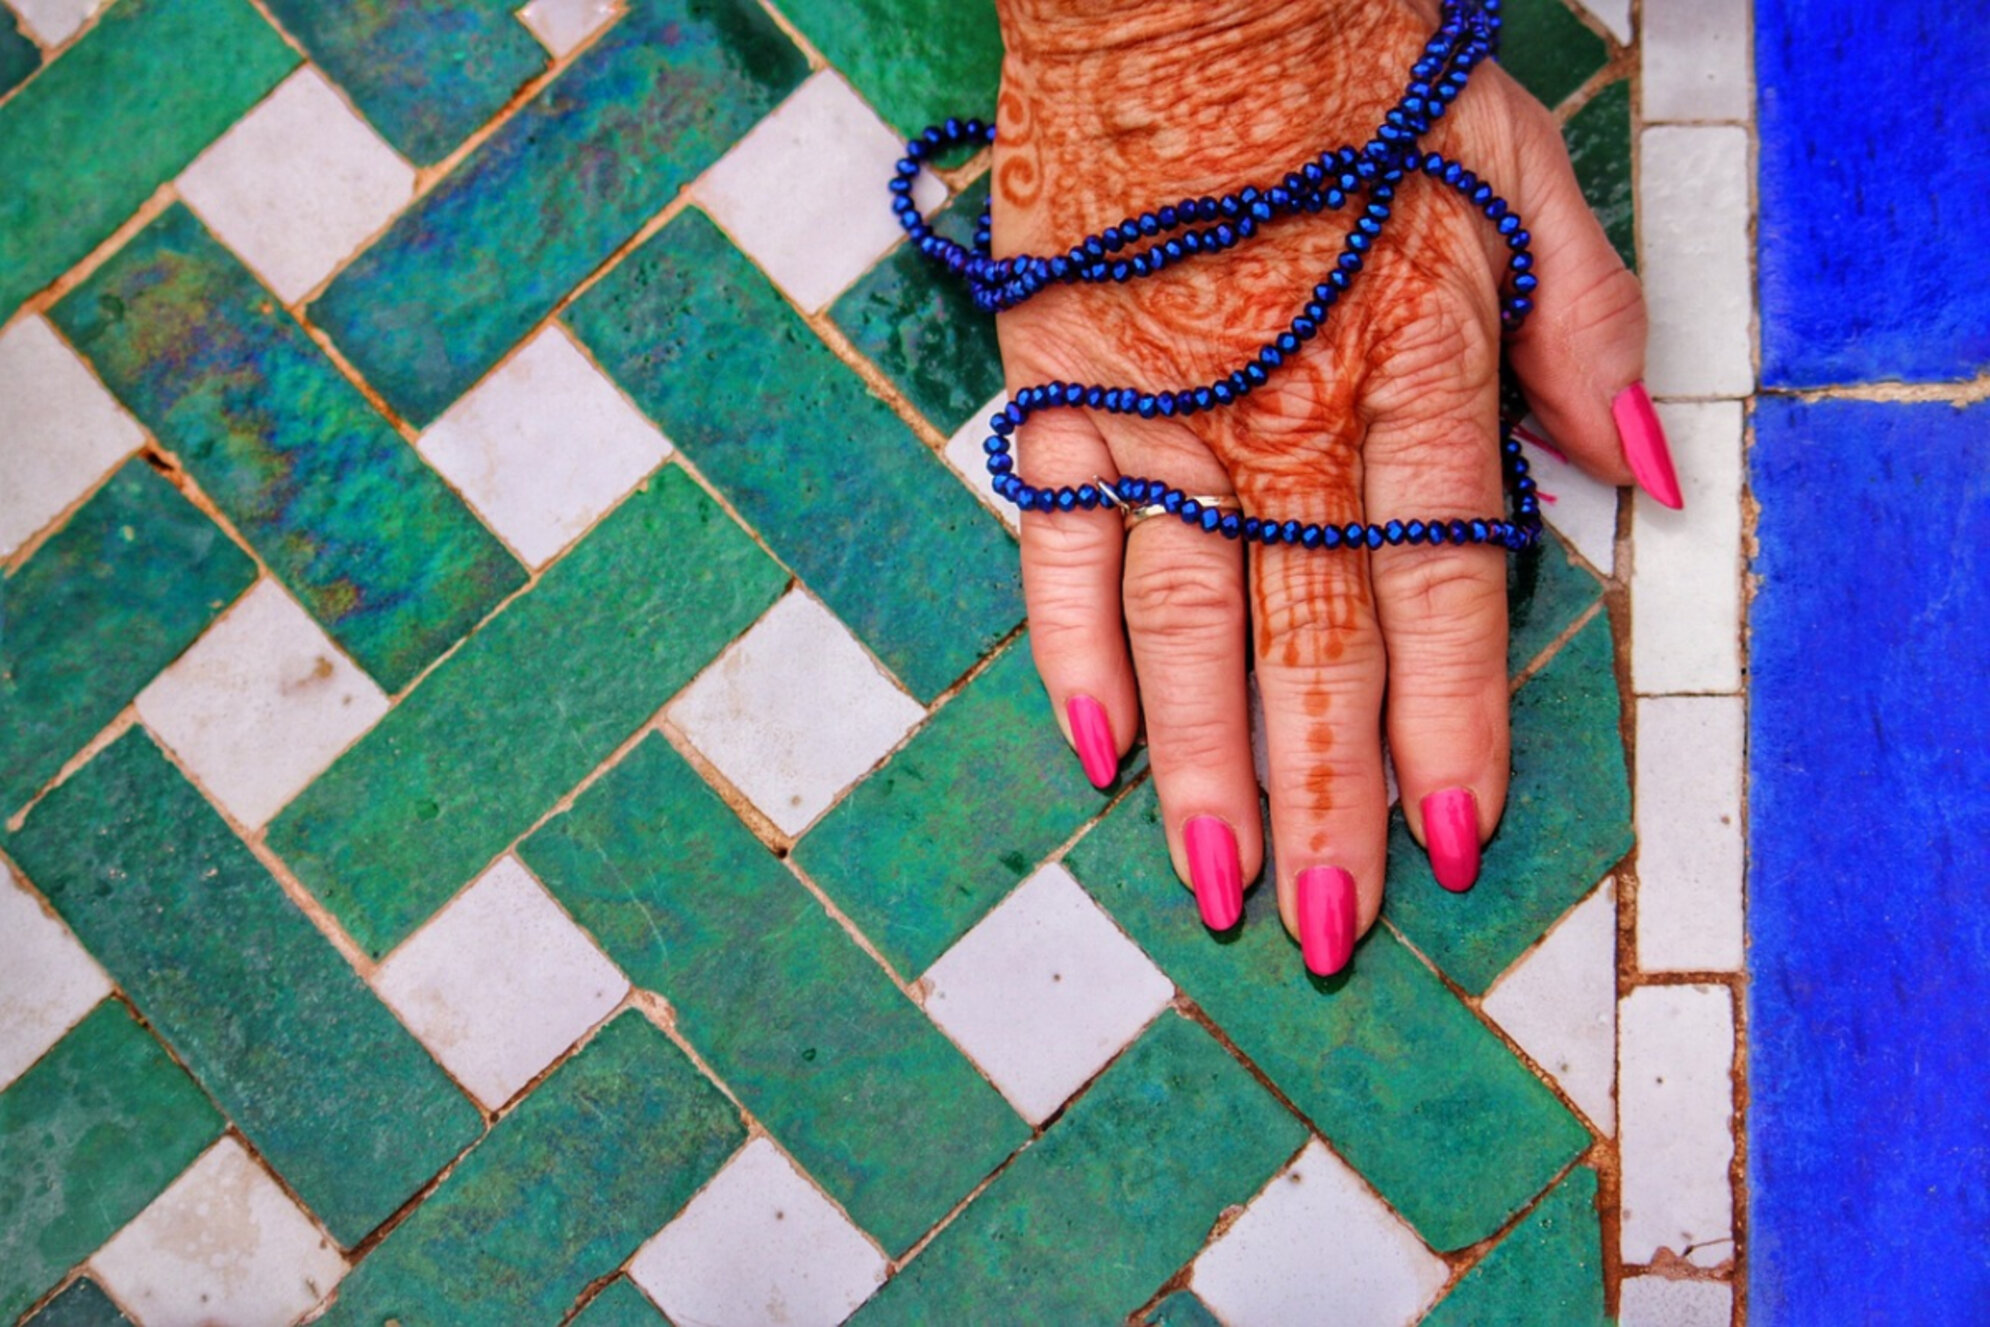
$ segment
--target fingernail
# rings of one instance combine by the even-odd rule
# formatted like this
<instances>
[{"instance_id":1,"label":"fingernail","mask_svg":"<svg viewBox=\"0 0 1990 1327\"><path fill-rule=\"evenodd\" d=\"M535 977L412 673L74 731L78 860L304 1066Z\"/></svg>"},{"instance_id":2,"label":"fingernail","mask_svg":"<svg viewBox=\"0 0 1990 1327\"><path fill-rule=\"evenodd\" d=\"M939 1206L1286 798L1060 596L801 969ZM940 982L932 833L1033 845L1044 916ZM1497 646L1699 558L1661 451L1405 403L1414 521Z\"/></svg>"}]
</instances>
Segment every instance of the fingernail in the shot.
<instances>
[{"instance_id":1,"label":"fingernail","mask_svg":"<svg viewBox=\"0 0 1990 1327\"><path fill-rule=\"evenodd\" d=\"M1662 426L1642 382L1634 382L1619 393L1612 403L1611 409L1628 462L1638 485L1664 506L1677 510L1683 508L1683 498Z\"/></svg>"},{"instance_id":2,"label":"fingernail","mask_svg":"<svg viewBox=\"0 0 1990 1327\"><path fill-rule=\"evenodd\" d=\"M1203 922L1210 930L1225 931L1236 925L1242 914L1242 885L1240 861L1235 835L1227 823L1218 817L1205 815L1191 818L1184 824L1183 832L1190 877Z\"/></svg>"},{"instance_id":3,"label":"fingernail","mask_svg":"<svg viewBox=\"0 0 1990 1327\"><path fill-rule=\"evenodd\" d=\"M1462 787L1430 793L1421 802L1425 841L1434 875L1440 885L1453 892L1465 892L1475 883L1480 865L1480 850L1476 801L1472 792Z\"/></svg>"},{"instance_id":4,"label":"fingernail","mask_svg":"<svg viewBox=\"0 0 1990 1327\"><path fill-rule=\"evenodd\" d=\"M1307 969L1316 975L1327 976L1338 972L1348 963L1353 947L1356 923L1355 883L1349 873L1338 867L1312 867L1300 872L1296 882L1296 902L1302 953Z\"/></svg>"},{"instance_id":5,"label":"fingernail","mask_svg":"<svg viewBox=\"0 0 1990 1327\"><path fill-rule=\"evenodd\" d=\"M1097 788L1109 788L1117 778L1118 762L1117 748L1105 710L1099 702L1091 697L1080 694L1071 696L1067 703L1067 716L1074 744L1087 777Z\"/></svg>"}]
</instances>

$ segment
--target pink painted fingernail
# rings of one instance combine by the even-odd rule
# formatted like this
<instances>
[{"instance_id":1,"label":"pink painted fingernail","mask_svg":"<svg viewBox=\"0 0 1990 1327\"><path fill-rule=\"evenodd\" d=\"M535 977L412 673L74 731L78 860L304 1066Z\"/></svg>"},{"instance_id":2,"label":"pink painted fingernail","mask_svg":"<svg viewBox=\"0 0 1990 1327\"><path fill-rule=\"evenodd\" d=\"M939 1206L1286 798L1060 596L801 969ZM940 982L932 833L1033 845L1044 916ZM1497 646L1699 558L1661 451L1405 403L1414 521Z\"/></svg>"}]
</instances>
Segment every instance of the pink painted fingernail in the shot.
<instances>
[{"instance_id":1,"label":"pink painted fingernail","mask_svg":"<svg viewBox=\"0 0 1990 1327\"><path fill-rule=\"evenodd\" d=\"M1307 969L1318 976L1330 976L1345 967L1352 953L1356 924L1355 882L1349 872L1337 867L1311 867L1299 873L1296 883L1297 916L1303 957Z\"/></svg>"},{"instance_id":2,"label":"pink painted fingernail","mask_svg":"<svg viewBox=\"0 0 1990 1327\"><path fill-rule=\"evenodd\" d=\"M1109 788L1117 778L1118 752L1104 707L1092 697L1079 694L1071 696L1067 703L1067 716L1074 744L1087 777L1097 788Z\"/></svg>"},{"instance_id":3,"label":"pink painted fingernail","mask_svg":"<svg viewBox=\"0 0 1990 1327\"><path fill-rule=\"evenodd\" d=\"M1642 382L1634 382L1619 393L1612 403L1611 408L1628 463L1639 486L1666 507L1677 510L1683 508L1683 498L1662 426Z\"/></svg>"},{"instance_id":4,"label":"pink painted fingernail","mask_svg":"<svg viewBox=\"0 0 1990 1327\"><path fill-rule=\"evenodd\" d=\"M1476 800L1470 789L1456 788L1428 794L1421 803L1425 840L1433 872L1440 885L1453 892L1463 892L1471 888L1479 872L1480 854Z\"/></svg>"},{"instance_id":5,"label":"pink painted fingernail","mask_svg":"<svg viewBox=\"0 0 1990 1327\"><path fill-rule=\"evenodd\" d=\"M1183 833L1190 877L1203 923L1212 931L1225 931L1236 925L1242 913L1242 877L1236 838L1228 824L1218 817L1204 815L1191 818L1184 824Z\"/></svg>"}]
</instances>

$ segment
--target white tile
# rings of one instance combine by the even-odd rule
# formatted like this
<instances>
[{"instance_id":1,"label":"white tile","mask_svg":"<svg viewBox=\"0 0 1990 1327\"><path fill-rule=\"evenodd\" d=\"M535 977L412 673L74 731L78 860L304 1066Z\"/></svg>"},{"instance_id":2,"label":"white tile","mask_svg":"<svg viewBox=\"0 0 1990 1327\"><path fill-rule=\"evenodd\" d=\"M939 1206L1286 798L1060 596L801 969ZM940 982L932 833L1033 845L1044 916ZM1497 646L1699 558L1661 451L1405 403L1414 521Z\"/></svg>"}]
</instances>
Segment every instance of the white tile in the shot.
<instances>
[{"instance_id":1,"label":"white tile","mask_svg":"<svg viewBox=\"0 0 1990 1327\"><path fill-rule=\"evenodd\" d=\"M1745 713L1741 697L1646 697L1636 701L1638 892L1636 943L1639 967L1648 972L1739 972L1744 964L1743 934L1744 845L1742 811Z\"/></svg>"},{"instance_id":2,"label":"white tile","mask_svg":"<svg viewBox=\"0 0 1990 1327\"><path fill-rule=\"evenodd\" d=\"M830 1327L845 1320L882 1283L887 1268L883 1255L765 1138L754 1138L734 1157L680 1215L636 1253L628 1273L674 1321L710 1327Z\"/></svg>"},{"instance_id":3,"label":"white tile","mask_svg":"<svg viewBox=\"0 0 1990 1327\"><path fill-rule=\"evenodd\" d=\"M36 899L17 881L5 863L0 863L0 1006L0 1090L4 1090L111 991L111 982L62 922L45 913Z\"/></svg>"},{"instance_id":4,"label":"white tile","mask_svg":"<svg viewBox=\"0 0 1990 1327\"><path fill-rule=\"evenodd\" d=\"M506 1101L619 1004L629 988L626 979L559 908L519 862L508 854L383 962L374 979L375 988L438 1060L488 1108Z\"/></svg>"},{"instance_id":5,"label":"white tile","mask_svg":"<svg viewBox=\"0 0 1990 1327\"><path fill-rule=\"evenodd\" d=\"M1229 1327L1286 1327L1294 1323L1319 1322L1327 1305L1335 1327L1397 1327L1414 1321L1444 1287L1448 1269L1343 1163L1316 1140L1254 1200L1234 1224L1199 1256L1193 1271L1192 1288Z\"/></svg>"},{"instance_id":6,"label":"white tile","mask_svg":"<svg viewBox=\"0 0 1990 1327\"><path fill-rule=\"evenodd\" d=\"M1013 1105L1034 1124L1053 1113L1166 1006L1173 993L1171 982L1121 933L1060 864L1051 864L1037 871L928 970L927 1014L978 1064Z\"/></svg>"},{"instance_id":7,"label":"white tile","mask_svg":"<svg viewBox=\"0 0 1990 1327\"><path fill-rule=\"evenodd\" d=\"M625 399L555 323L539 332L502 366L458 402L421 436L417 447L527 562L541 567L654 470L673 450L664 435Z\"/></svg>"},{"instance_id":8,"label":"white tile","mask_svg":"<svg viewBox=\"0 0 1990 1327\"><path fill-rule=\"evenodd\" d=\"M1626 1263L1650 1264L1662 1248L1702 1266L1718 1265L1732 1257L1731 1132L1734 1029L1729 991L1715 986L1648 986L1635 989L1620 1005L1620 1152L1622 1177L1621 1252Z\"/></svg>"},{"instance_id":9,"label":"white tile","mask_svg":"<svg viewBox=\"0 0 1990 1327\"><path fill-rule=\"evenodd\" d=\"M1621 1283L1619 1327L1728 1327L1732 1320L1732 1286L1722 1282L1688 1281L1651 1276L1626 1277Z\"/></svg>"},{"instance_id":10,"label":"white tile","mask_svg":"<svg viewBox=\"0 0 1990 1327\"><path fill-rule=\"evenodd\" d=\"M252 829L264 825L342 751L385 715L389 702L379 687L345 656L277 582L264 577L191 647L138 695L135 706L146 727L181 758L213 796L238 820Z\"/></svg>"},{"instance_id":11,"label":"white tile","mask_svg":"<svg viewBox=\"0 0 1990 1327\"><path fill-rule=\"evenodd\" d=\"M28 315L0 334L0 483L0 559L10 555L144 441L143 432L80 359L39 315Z\"/></svg>"},{"instance_id":12,"label":"white tile","mask_svg":"<svg viewBox=\"0 0 1990 1327\"><path fill-rule=\"evenodd\" d=\"M90 1259L91 1268L104 1287L145 1324L225 1323L232 1327L279 1327L293 1321L331 1294L347 1267L334 1243L232 1137L223 1137Z\"/></svg>"},{"instance_id":13,"label":"white tile","mask_svg":"<svg viewBox=\"0 0 1990 1327\"><path fill-rule=\"evenodd\" d=\"M1640 133L1638 234L1650 329L1645 383L1654 397L1742 397L1753 389L1750 206L1752 180L1748 131L1738 127L1657 126Z\"/></svg>"},{"instance_id":14,"label":"white tile","mask_svg":"<svg viewBox=\"0 0 1990 1327\"><path fill-rule=\"evenodd\" d=\"M556 58L566 56L615 18L621 7L615 0L532 0L516 13L525 25Z\"/></svg>"},{"instance_id":15,"label":"white tile","mask_svg":"<svg viewBox=\"0 0 1990 1327\"><path fill-rule=\"evenodd\" d=\"M195 160L178 179L182 199L288 304L300 298L327 277L412 198L416 173L339 96L313 67L299 69Z\"/></svg>"},{"instance_id":16,"label":"white tile","mask_svg":"<svg viewBox=\"0 0 1990 1327\"><path fill-rule=\"evenodd\" d=\"M1587 12L1601 24L1618 42L1629 44L1632 33L1631 10L1630 0L1575 0L1577 8Z\"/></svg>"},{"instance_id":17,"label":"white tile","mask_svg":"<svg viewBox=\"0 0 1990 1327\"><path fill-rule=\"evenodd\" d=\"M1605 576L1613 574L1617 516L1618 490L1584 474L1560 453L1535 444L1523 442L1523 451L1541 493L1544 518L1594 568ZM1530 419L1527 426L1538 433L1539 425Z\"/></svg>"},{"instance_id":18,"label":"white tile","mask_svg":"<svg viewBox=\"0 0 1990 1327\"><path fill-rule=\"evenodd\" d=\"M1483 1009L1551 1076L1606 1137L1615 1127L1614 1089L1616 1050L1616 905L1614 881L1609 881L1561 920L1540 945L1500 978L1484 999Z\"/></svg>"},{"instance_id":19,"label":"white tile","mask_svg":"<svg viewBox=\"0 0 1990 1327\"><path fill-rule=\"evenodd\" d=\"M1750 56L1751 5L1748 0L1664 0L1644 6L1641 51L1641 113L1645 123L1672 121L1748 121L1752 116L1753 84Z\"/></svg>"},{"instance_id":20,"label":"white tile","mask_svg":"<svg viewBox=\"0 0 1990 1327\"><path fill-rule=\"evenodd\" d=\"M713 764L786 834L798 834L923 718L923 708L894 686L843 625L815 600L798 590L790 593L719 657L668 709L668 717Z\"/></svg>"},{"instance_id":21,"label":"white tile","mask_svg":"<svg viewBox=\"0 0 1990 1327\"><path fill-rule=\"evenodd\" d=\"M820 310L863 272L903 233L888 205L887 186L905 143L859 99L839 74L824 70L809 79L693 185L693 195L804 311ZM929 173L914 190L915 201L928 213L945 200L945 188Z\"/></svg>"},{"instance_id":22,"label":"white tile","mask_svg":"<svg viewBox=\"0 0 1990 1327\"><path fill-rule=\"evenodd\" d=\"M39 38L44 47L54 47L68 40L92 16L108 4L110 0L5 0L14 9L31 35Z\"/></svg>"},{"instance_id":23,"label":"white tile","mask_svg":"<svg viewBox=\"0 0 1990 1327\"><path fill-rule=\"evenodd\" d=\"M1007 395L997 396L972 415L950 438L944 450L944 459L982 503L1003 520L1013 533L1019 532L1019 513L1015 505L997 496L990 487L990 475L985 466L987 455L983 449L983 441L989 436L988 419L1007 404Z\"/></svg>"},{"instance_id":24,"label":"white tile","mask_svg":"<svg viewBox=\"0 0 1990 1327\"><path fill-rule=\"evenodd\" d=\"M1683 510L1668 510L1641 492L1634 497L1632 520L1632 679L1637 694L1734 693L1741 690L1742 575L1741 510L1743 410L1739 402L1660 402L1656 408L1671 445L1684 499Z\"/></svg>"}]
</instances>

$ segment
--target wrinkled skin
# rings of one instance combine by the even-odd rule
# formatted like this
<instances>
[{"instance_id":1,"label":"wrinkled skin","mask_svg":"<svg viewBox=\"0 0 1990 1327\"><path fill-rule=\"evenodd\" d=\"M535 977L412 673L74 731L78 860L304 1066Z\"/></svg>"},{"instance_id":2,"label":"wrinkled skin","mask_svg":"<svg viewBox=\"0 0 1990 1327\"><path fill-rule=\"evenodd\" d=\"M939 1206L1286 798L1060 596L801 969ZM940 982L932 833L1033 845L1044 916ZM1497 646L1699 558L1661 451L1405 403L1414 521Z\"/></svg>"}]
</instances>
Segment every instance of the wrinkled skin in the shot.
<instances>
[{"instance_id":1,"label":"wrinkled skin","mask_svg":"<svg viewBox=\"0 0 1990 1327\"><path fill-rule=\"evenodd\" d=\"M1144 724L1176 871L1188 880L1182 823L1213 814L1235 829L1246 881L1263 868L1245 678L1249 651L1263 697L1281 915L1294 928L1293 880L1308 865L1341 866L1357 881L1359 930L1371 926L1381 904L1387 815L1380 742L1385 726L1412 831L1422 838L1421 798L1463 787L1476 797L1481 840L1494 830L1505 797L1509 756L1503 552L1480 546L1325 552L1244 547L1159 519L1124 532L1117 513L1025 513L1022 563L1036 660L1062 724L1071 695L1097 698L1123 754ZM1008 0L1001 8L1007 47L992 178L995 253L1059 253L1080 237L1163 203L1275 182L1321 149L1365 142L1396 97L1437 13L1397 0L1151 0L1109 7L1069 0ZM1503 509L1497 453L1498 285L1509 253L1491 225L1433 180L1403 183L1382 239L1317 338L1244 402L1179 421L1048 411L1018 432L1019 471L1039 486L1143 474L1200 494L1237 495L1246 513L1307 521L1492 516ZM1630 479L1609 410L1615 393L1643 375L1643 299L1579 195L1554 121L1498 68L1485 64L1424 144L1463 161L1512 203L1532 232L1540 284L1536 313L1509 351L1538 416L1574 461L1611 484ZM1058 379L1160 390L1207 382L1240 366L1289 323L1335 260L1359 208L1277 220L1243 245L1122 286L1052 288L997 321L1009 388Z\"/></svg>"}]
</instances>

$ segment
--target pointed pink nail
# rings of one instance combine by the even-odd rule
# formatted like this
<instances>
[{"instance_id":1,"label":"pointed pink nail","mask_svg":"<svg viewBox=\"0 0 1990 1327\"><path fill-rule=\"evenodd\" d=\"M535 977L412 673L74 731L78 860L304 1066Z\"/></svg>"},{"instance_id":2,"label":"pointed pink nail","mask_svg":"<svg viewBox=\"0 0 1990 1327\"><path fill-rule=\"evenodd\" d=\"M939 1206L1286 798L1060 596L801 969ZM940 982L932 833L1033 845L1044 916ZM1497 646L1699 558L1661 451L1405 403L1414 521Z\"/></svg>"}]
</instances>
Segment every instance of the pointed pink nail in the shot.
<instances>
[{"instance_id":1,"label":"pointed pink nail","mask_svg":"<svg viewBox=\"0 0 1990 1327\"><path fill-rule=\"evenodd\" d=\"M1242 913L1242 885L1240 861L1235 835L1227 823L1218 817L1205 815L1192 818L1185 823L1183 832L1190 877L1203 923L1212 931L1225 931L1236 925Z\"/></svg>"},{"instance_id":2,"label":"pointed pink nail","mask_svg":"<svg viewBox=\"0 0 1990 1327\"><path fill-rule=\"evenodd\" d=\"M1110 787L1118 775L1118 754L1108 718L1102 705L1092 697L1080 694L1071 696L1067 703L1067 716L1074 744L1087 777L1097 788L1104 789Z\"/></svg>"},{"instance_id":3,"label":"pointed pink nail","mask_svg":"<svg viewBox=\"0 0 1990 1327\"><path fill-rule=\"evenodd\" d=\"M1469 789L1455 788L1429 794L1421 802L1425 841L1434 875L1440 885L1453 892L1463 892L1471 888L1481 867L1476 799Z\"/></svg>"},{"instance_id":4,"label":"pointed pink nail","mask_svg":"<svg viewBox=\"0 0 1990 1327\"><path fill-rule=\"evenodd\" d=\"M1296 882L1297 917L1303 957L1308 970L1319 976L1331 976L1345 967L1352 953L1356 923L1356 901L1354 880L1348 872L1338 867L1312 867L1300 872Z\"/></svg>"},{"instance_id":5,"label":"pointed pink nail","mask_svg":"<svg viewBox=\"0 0 1990 1327\"><path fill-rule=\"evenodd\" d=\"M1619 393L1612 403L1611 408L1628 463L1639 486L1666 507L1676 510L1683 508L1683 498L1663 429L1643 383L1635 382Z\"/></svg>"}]
</instances>

